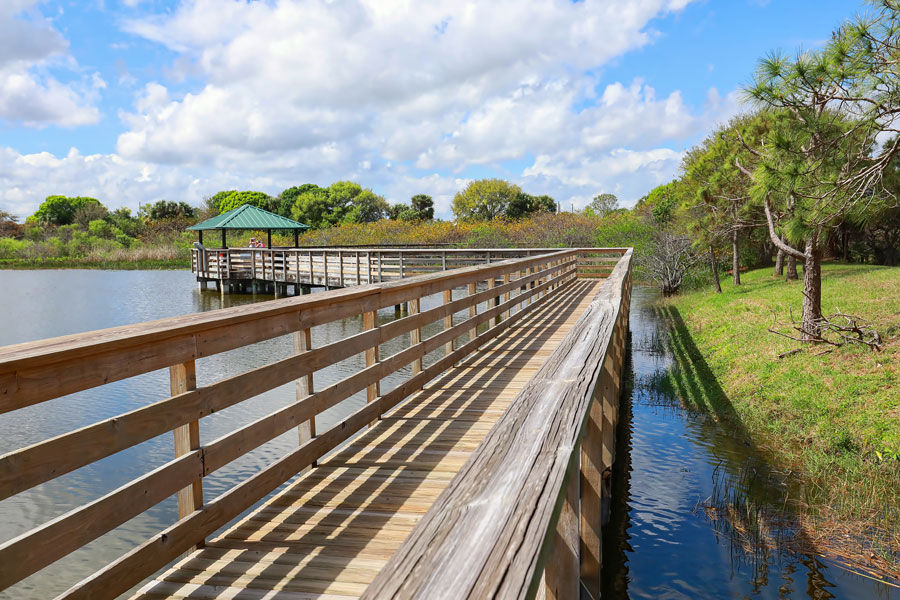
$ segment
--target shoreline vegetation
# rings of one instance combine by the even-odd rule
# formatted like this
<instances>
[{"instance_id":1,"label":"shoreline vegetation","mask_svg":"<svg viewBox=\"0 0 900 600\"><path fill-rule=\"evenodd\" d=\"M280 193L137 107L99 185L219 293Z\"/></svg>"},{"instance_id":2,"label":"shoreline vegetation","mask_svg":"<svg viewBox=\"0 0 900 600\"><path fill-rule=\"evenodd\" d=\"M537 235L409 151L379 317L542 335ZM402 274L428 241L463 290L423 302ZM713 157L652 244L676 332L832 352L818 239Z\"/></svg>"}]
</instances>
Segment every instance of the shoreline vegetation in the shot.
<instances>
[{"instance_id":1,"label":"shoreline vegetation","mask_svg":"<svg viewBox=\"0 0 900 600\"><path fill-rule=\"evenodd\" d=\"M818 552L868 575L900 579L900 405L897 400L900 366L900 268L826 263L823 267L823 306L866 315L880 331L885 343L880 353L854 344L831 349L816 345L779 360L778 355L795 344L767 331L776 315L783 321L794 306L800 282L775 279L770 268L743 272L741 286L725 287L721 295L708 288L661 299L655 309L667 324L675 364L663 382L688 408L728 423L745 442L760 449L775 469L783 473L788 483L784 501L790 504L803 540Z\"/></svg>"},{"instance_id":2,"label":"shoreline vegetation","mask_svg":"<svg viewBox=\"0 0 900 600\"><path fill-rule=\"evenodd\" d=\"M300 236L300 246L431 245L459 248L478 248L616 246L626 243L631 232L638 227L636 218L627 210L604 216L575 213L541 213L518 219L497 219L485 222L407 221L385 219L370 223L347 223L311 230ZM181 218L155 224L125 247L104 239L94 239L75 224L56 228L50 242L43 240L0 238L0 269L190 269L190 249L197 235L183 230L190 222ZM248 247L251 237L266 239L264 232L242 231L227 233L227 244L231 247ZM272 238L274 247L293 247L293 235L273 232ZM212 249L221 243L217 234L208 245Z\"/></svg>"}]
</instances>

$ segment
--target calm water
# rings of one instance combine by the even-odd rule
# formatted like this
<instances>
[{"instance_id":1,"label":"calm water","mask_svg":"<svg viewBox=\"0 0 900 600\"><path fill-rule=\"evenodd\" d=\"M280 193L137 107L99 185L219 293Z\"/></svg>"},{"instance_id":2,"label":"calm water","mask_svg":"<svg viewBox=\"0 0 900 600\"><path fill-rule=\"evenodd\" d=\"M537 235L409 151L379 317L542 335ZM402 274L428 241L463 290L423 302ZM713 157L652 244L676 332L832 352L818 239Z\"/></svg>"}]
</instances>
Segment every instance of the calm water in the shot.
<instances>
[{"instance_id":1,"label":"calm water","mask_svg":"<svg viewBox=\"0 0 900 600\"><path fill-rule=\"evenodd\" d=\"M792 552L788 542L799 533L765 515L780 514L784 496L783 479L756 451L748 436L709 417L685 410L677 399L661 390L659 380L673 362L666 345L665 327L651 308L656 293L645 288L635 288L631 317L631 382L621 414L616 465L613 475L614 494L610 523L604 531L603 598L668 599L724 598L900 599L900 590L847 571L818 556Z\"/></svg>"},{"instance_id":2,"label":"calm water","mask_svg":"<svg viewBox=\"0 0 900 600\"><path fill-rule=\"evenodd\" d=\"M215 291L199 293L192 274L179 271L0 271L0 289L4 290L4 314L0 337L0 346L271 299L271 296L234 295L223 298ZM166 434L0 502L0 541L7 540L102 495L173 459L173 434ZM0 417L0 455L168 397L168 370L162 370L47 402ZM45 598L52 597L176 521L178 508L173 497L1 594L0 598ZM292 336L285 336L196 361L198 385L205 385L293 354ZM295 400L295 387L290 383L201 420L201 442L205 444ZM298 446L297 432L292 430L203 479L204 498L213 498ZM315 347L362 331L361 318L352 318L314 328L311 337ZM319 388L349 376L364 367L364 358L358 355L315 374L315 384ZM364 390L317 417L317 428L321 432L366 403ZM382 381L383 392L410 376L406 369ZM394 354L409 342L400 338L380 347L383 355ZM440 297L424 298L422 310L439 304ZM394 319L393 307L379 313L380 322ZM424 328L426 337L441 329L440 324Z\"/></svg>"}]
</instances>

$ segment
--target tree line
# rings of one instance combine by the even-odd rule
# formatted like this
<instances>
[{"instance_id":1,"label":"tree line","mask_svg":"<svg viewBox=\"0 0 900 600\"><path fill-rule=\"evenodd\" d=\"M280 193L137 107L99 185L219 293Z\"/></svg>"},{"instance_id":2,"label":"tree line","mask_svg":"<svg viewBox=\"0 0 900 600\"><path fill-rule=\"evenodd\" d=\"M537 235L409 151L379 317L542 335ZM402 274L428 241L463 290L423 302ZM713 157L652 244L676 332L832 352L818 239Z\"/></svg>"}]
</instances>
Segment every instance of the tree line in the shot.
<instances>
[{"instance_id":1,"label":"tree line","mask_svg":"<svg viewBox=\"0 0 900 600\"><path fill-rule=\"evenodd\" d=\"M775 274L796 278L798 264L803 266L803 308L800 326L807 340L818 334L821 321L821 262L829 257L896 266L900 241L900 133L895 122L900 111L900 0L881 0L871 15L841 24L822 49L790 56L775 53L760 60L751 84L745 88L748 112L728 122L686 153L678 179L653 190L639 205L661 229L653 243L655 260L662 262L661 271L682 272L692 264L707 260L718 287L718 264L723 255L730 255L733 285L740 285L740 268L775 261Z\"/></svg>"}]
</instances>

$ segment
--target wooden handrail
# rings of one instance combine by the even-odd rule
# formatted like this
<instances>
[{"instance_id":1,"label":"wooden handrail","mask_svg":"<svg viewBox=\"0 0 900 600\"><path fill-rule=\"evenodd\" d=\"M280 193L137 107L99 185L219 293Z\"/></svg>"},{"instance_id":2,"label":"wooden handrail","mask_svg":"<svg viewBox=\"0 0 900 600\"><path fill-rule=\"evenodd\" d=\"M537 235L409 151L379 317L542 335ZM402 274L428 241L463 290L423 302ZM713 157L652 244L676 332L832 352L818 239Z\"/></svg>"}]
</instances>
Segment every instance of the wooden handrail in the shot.
<instances>
[{"instance_id":1,"label":"wooden handrail","mask_svg":"<svg viewBox=\"0 0 900 600\"><path fill-rule=\"evenodd\" d=\"M302 469L307 467L452 365L576 280L581 256L606 249L560 251L316 294L0 348L0 413L162 368L172 367L172 396L141 408L0 456L0 500L164 433L176 430L176 456L170 462L106 495L0 545L0 590L5 588L93 540L180 490L179 520L175 525L69 591L67 597L114 597L187 550ZM294 355L203 387L194 387L193 360L286 334L306 335ZM217 498L207 501L202 498L202 478L286 431L304 424L312 434L300 434L300 448ZM297 401L202 446L196 433L202 418L281 385L310 379L298 388ZM309 328L414 300L417 309L408 316L377 326L373 322L359 334L316 348L309 348ZM327 387L313 391L310 378L318 370L409 333L412 344L390 356L377 356L359 371ZM370 403L328 431L316 435L310 425L318 414L364 389L374 389ZM458 288L468 289L469 295L420 311L419 299ZM417 365L410 377L383 396L377 388L379 380L411 364ZM461 311L471 316L424 339L423 326L446 320ZM445 347L446 351L432 365L422 369L424 356ZM467 310L484 303L485 310ZM484 323L489 328L474 335ZM453 350L457 338L464 342Z\"/></svg>"},{"instance_id":2,"label":"wooden handrail","mask_svg":"<svg viewBox=\"0 0 900 600\"><path fill-rule=\"evenodd\" d=\"M578 598L579 574L595 579L584 583L591 592L599 591L599 502L590 496L599 494L602 469L597 457L612 450L600 447L603 442L595 433L604 427L597 420L614 405L603 396L617 393L624 355L624 342L630 296L631 251L627 252L564 340L525 387L361 597L365 598L534 598L543 584L548 598ZM578 506L596 509L596 514L579 513Z\"/></svg>"},{"instance_id":3,"label":"wooden handrail","mask_svg":"<svg viewBox=\"0 0 900 600\"><path fill-rule=\"evenodd\" d=\"M241 281L252 280L285 283L332 286L359 285L365 280L361 277L363 260L369 268L374 258L377 265L380 281L468 266L491 263L496 258L510 258L552 253L560 250L551 248L498 248L478 249L456 248L398 248L373 246L354 250L350 256L332 248L279 248L277 262L274 249L240 248L221 249L210 253L204 261L196 249L192 250L192 263L199 266L191 268L201 280L212 279ZM625 248L604 248L603 253L620 255L625 252ZM219 268L219 253L224 256L229 268L225 271ZM257 256L261 257L263 269L257 268ZM288 268L291 263L295 266L293 270ZM266 266L271 261L271 269ZM301 272L301 262L305 266Z\"/></svg>"}]
</instances>

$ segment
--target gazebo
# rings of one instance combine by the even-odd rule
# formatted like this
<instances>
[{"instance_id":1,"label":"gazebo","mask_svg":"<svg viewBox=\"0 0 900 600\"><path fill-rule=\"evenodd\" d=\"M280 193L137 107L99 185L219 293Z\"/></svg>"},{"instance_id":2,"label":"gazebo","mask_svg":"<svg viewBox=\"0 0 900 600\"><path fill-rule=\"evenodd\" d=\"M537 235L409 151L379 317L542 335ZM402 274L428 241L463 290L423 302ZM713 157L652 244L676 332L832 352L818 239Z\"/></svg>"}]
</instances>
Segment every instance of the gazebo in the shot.
<instances>
[{"instance_id":1,"label":"gazebo","mask_svg":"<svg viewBox=\"0 0 900 600\"><path fill-rule=\"evenodd\" d=\"M272 230L292 230L294 234L294 247L299 247L299 233L310 228L309 226L265 210L249 204L245 204L239 207L187 228L190 231L197 231L199 236L199 243L203 245L203 232L211 230L221 230L222 249L227 248L226 236L227 230L265 230L267 234L267 247L272 248Z\"/></svg>"}]
</instances>

